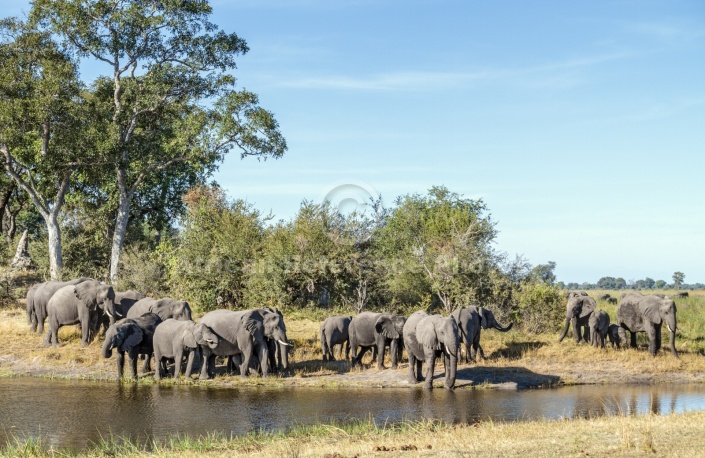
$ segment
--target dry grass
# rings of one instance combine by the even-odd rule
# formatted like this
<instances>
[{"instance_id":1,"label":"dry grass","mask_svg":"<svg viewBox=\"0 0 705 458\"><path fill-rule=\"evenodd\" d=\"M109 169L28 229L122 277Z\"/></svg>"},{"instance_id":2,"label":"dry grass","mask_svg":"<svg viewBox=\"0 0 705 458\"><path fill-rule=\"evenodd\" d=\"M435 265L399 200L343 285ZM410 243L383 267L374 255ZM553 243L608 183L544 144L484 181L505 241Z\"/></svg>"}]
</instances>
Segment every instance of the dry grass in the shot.
<instances>
[{"instance_id":1,"label":"dry grass","mask_svg":"<svg viewBox=\"0 0 705 458\"><path fill-rule=\"evenodd\" d=\"M589 419L503 423L486 422L458 425L448 425L435 422L420 422L380 427L371 422L343 425L319 425L299 428L287 433L265 433L232 438L217 436L198 438L171 438L162 443L136 444L117 438L109 438L82 456L233 457L384 457L400 456L409 457L447 456L452 457L571 457L604 456L628 457L651 456L687 457L701 456L705 443L705 411L667 416L644 416L632 417L618 416ZM18 440L0 451L3 456L65 456L71 453L52 450L43 445L41 440Z\"/></svg>"}]
</instances>

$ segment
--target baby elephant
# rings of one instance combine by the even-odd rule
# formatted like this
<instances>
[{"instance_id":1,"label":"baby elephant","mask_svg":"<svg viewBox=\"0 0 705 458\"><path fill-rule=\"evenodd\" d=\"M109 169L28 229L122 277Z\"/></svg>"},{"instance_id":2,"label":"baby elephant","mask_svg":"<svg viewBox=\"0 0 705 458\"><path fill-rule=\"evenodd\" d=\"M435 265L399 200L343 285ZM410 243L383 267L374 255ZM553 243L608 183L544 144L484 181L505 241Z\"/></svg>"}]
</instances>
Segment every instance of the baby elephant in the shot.
<instances>
[{"instance_id":1,"label":"baby elephant","mask_svg":"<svg viewBox=\"0 0 705 458\"><path fill-rule=\"evenodd\" d=\"M342 360L344 348L345 352L345 360L349 359L349 352L350 352L348 328L352 318L351 316L333 316L327 318L322 324L320 328L320 339L323 356L323 361L335 361L334 354L334 346L340 345L340 351L339 356Z\"/></svg>"},{"instance_id":2,"label":"baby elephant","mask_svg":"<svg viewBox=\"0 0 705 458\"><path fill-rule=\"evenodd\" d=\"M626 342L626 335L625 331L622 327L615 324L611 324L608 328L608 336L609 340L613 347L619 349L622 342Z\"/></svg>"},{"instance_id":3,"label":"baby elephant","mask_svg":"<svg viewBox=\"0 0 705 458\"><path fill-rule=\"evenodd\" d=\"M122 378L123 374L124 358L125 352L129 356L133 379L137 379L137 359L138 355L146 355L146 359L144 367L144 371L149 371L149 364L151 356L153 352L153 336L157 327L161 321L158 315L153 313L149 313L133 319L126 318L118 321L108 328L106 332L105 339L102 349L102 353L105 358L110 358L112 354L113 347L118 351L117 362L118 378Z\"/></svg>"},{"instance_id":4,"label":"baby elephant","mask_svg":"<svg viewBox=\"0 0 705 458\"><path fill-rule=\"evenodd\" d=\"M213 350L219 345L219 338L211 328L204 324L170 318L164 321L157 327L153 337L153 342L155 361L155 379L158 380L167 372L165 359L174 359L174 379L178 378L181 372L181 365L184 353L189 353L184 377L188 379L191 374L196 351L205 346ZM163 364L164 374L162 374L162 362Z\"/></svg>"},{"instance_id":5,"label":"baby elephant","mask_svg":"<svg viewBox=\"0 0 705 458\"><path fill-rule=\"evenodd\" d=\"M591 315L589 319L590 341L593 346L603 348L605 347L605 341L610 323L609 315L604 310L597 310Z\"/></svg>"}]
</instances>

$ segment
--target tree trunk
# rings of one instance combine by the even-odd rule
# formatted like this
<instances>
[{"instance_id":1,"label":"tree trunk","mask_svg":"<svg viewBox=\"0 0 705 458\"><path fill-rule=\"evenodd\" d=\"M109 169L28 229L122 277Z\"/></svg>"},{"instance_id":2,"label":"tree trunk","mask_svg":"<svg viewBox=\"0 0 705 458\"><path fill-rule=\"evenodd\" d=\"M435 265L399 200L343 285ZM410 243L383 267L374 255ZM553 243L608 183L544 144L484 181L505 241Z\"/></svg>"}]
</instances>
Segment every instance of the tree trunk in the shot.
<instances>
[{"instance_id":1,"label":"tree trunk","mask_svg":"<svg viewBox=\"0 0 705 458\"><path fill-rule=\"evenodd\" d=\"M63 264L61 242L61 233L57 217L53 214L50 214L45 220L47 226L48 236L48 242L50 265L50 273L51 279L56 281L61 280L61 272L63 268Z\"/></svg>"},{"instance_id":2,"label":"tree trunk","mask_svg":"<svg viewBox=\"0 0 705 458\"><path fill-rule=\"evenodd\" d=\"M119 268L119 262L125 239L127 227L129 221L130 199L128 192L120 191L120 200L113 237L110 267L110 280L114 283L118 276Z\"/></svg>"}]
</instances>

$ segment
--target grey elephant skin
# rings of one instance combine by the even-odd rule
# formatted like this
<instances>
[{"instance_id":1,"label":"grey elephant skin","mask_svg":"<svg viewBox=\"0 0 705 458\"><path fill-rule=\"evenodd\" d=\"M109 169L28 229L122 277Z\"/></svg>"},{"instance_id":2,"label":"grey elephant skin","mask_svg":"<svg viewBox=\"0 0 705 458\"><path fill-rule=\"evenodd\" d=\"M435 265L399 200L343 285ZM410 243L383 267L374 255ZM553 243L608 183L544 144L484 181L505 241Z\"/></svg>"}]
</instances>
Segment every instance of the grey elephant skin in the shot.
<instances>
[{"instance_id":1,"label":"grey elephant skin","mask_svg":"<svg viewBox=\"0 0 705 458\"><path fill-rule=\"evenodd\" d=\"M384 358L386 346L390 346L390 353L392 369L397 369L401 351L403 347L403 328L406 318L400 315L394 315L387 313L363 312L352 318L349 327L349 343L351 351L351 363L353 367L359 364L364 354L372 348L377 348L377 369L384 369ZM359 348L363 349L358 353Z\"/></svg>"},{"instance_id":2,"label":"grey elephant skin","mask_svg":"<svg viewBox=\"0 0 705 458\"><path fill-rule=\"evenodd\" d=\"M285 370L289 368L288 355L289 349L294 346L289 342L286 332L286 326L282 312L275 308L264 307L257 309L263 317L264 332L265 340L268 350L268 361L270 369L275 372L281 370Z\"/></svg>"},{"instance_id":3,"label":"grey elephant skin","mask_svg":"<svg viewBox=\"0 0 705 458\"><path fill-rule=\"evenodd\" d=\"M214 331L202 323L171 319L167 319L157 326L153 336L153 344L155 363L155 379L159 380L166 372L165 359L174 359L174 379L178 379L181 373L182 362L184 355L188 355L187 363L184 375L186 379L190 378L196 353L199 348L202 354L204 346L212 351L218 346L219 340Z\"/></svg>"},{"instance_id":4,"label":"grey elephant skin","mask_svg":"<svg viewBox=\"0 0 705 458\"><path fill-rule=\"evenodd\" d=\"M28 291L27 313L31 331L35 331L39 334L43 334L44 330L44 326L47 316L47 305L52 296L60 289L65 286L77 284L92 279L85 277L81 277L66 282L54 281L50 281L38 284L33 287L34 291L30 298Z\"/></svg>"},{"instance_id":5,"label":"grey elephant skin","mask_svg":"<svg viewBox=\"0 0 705 458\"><path fill-rule=\"evenodd\" d=\"M411 315L406 321L403 328L403 339L409 360L409 382L414 383L422 380L422 368L424 361L427 367L424 379L424 389L431 389L435 366L436 357L444 357L445 379L445 388L450 389L454 387L456 377L458 354L460 343L459 329L455 320L452 316L446 318L439 315L430 315L423 311L418 311Z\"/></svg>"},{"instance_id":6,"label":"grey elephant skin","mask_svg":"<svg viewBox=\"0 0 705 458\"><path fill-rule=\"evenodd\" d=\"M676 306L673 300L657 295L645 296L637 292L630 292L622 298L617 308L617 324L630 333L630 345L636 349L636 332L646 332L649 339L649 351L654 357L661 347L661 332L662 324L666 324L670 334L669 346L674 356L679 357L675 347L675 332L677 328Z\"/></svg>"},{"instance_id":7,"label":"grey elephant skin","mask_svg":"<svg viewBox=\"0 0 705 458\"><path fill-rule=\"evenodd\" d=\"M451 314L457 324L459 329L461 342L466 346L466 362L476 362L476 354L479 353L480 357L484 359L485 355L480 343L481 333L482 329L495 329L501 332L509 332L512 328L514 323L510 323L507 327L501 325L495 318L493 313L489 310L483 307L473 306L457 307Z\"/></svg>"},{"instance_id":8,"label":"grey elephant skin","mask_svg":"<svg viewBox=\"0 0 705 458\"><path fill-rule=\"evenodd\" d=\"M155 299L150 297L146 297L139 300L131 306L125 315L126 318L135 318L147 313L154 313L160 316L163 321L172 318L177 320L192 321L192 313L188 302L169 298Z\"/></svg>"},{"instance_id":9,"label":"grey elephant skin","mask_svg":"<svg viewBox=\"0 0 705 458\"><path fill-rule=\"evenodd\" d=\"M133 319L125 318L116 322L108 328L102 348L102 354L104 358L111 358L113 349L117 350L117 370L118 378L123 378L124 358L126 353L129 358L132 378L137 379L137 359L139 355L145 355L146 359L144 368L145 372L149 370L149 363L153 350L153 338L156 328L161 322L161 318L152 312Z\"/></svg>"},{"instance_id":10,"label":"grey elephant skin","mask_svg":"<svg viewBox=\"0 0 705 458\"><path fill-rule=\"evenodd\" d=\"M566 307L566 312L565 325L563 331L558 340L559 343L565 338L571 325L572 325L574 334L575 342L580 343L581 339L586 342L590 342L589 327L589 321L590 317L597 307L595 299L582 292L571 292ZM583 331L581 335L581 327Z\"/></svg>"},{"instance_id":11,"label":"grey elephant skin","mask_svg":"<svg viewBox=\"0 0 705 458\"><path fill-rule=\"evenodd\" d=\"M323 355L322 358L324 362L329 361L335 361L334 350L334 346L340 346L339 358L348 360L350 351L349 336L349 326L353 316L330 316L321 325L319 330L320 340Z\"/></svg>"},{"instance_id":12,"label":"grey elephant skin","mask_svg":"<svg viewBox=\"0 0 705 458\"><path fill-rule=\"evenodd\" d=\"M613 347L619 349L621 345L621 343L626 342L626 332L623 328L616 324L610 324L607 332L608 338L610 342Z\"/></svg>"},{"instance_id":13,"label":"grey elephant skin","mask_svg":"<svg viewBox=\"0 0 705 458\"><path fill-rule=\"evenodd\" d=\"M603 348L605 347L605 342L610 324L610 319L608 314L602 310L597 310L591 315L589 319L590 341L593 346Z\"/></svg>"},{"instance_id":14,"label":"grey elephant skin","mask_svg":"<svg viewBox=\"0 0 705 458\"><path fill-rule=\"evenodd\" d=\"M199 322L211 328L219 338L219 344L215 349L203 348L203 363L199 379L207 379L215 370L215 356L230 357L238 356L241 376L248 376L251 359L255 356L260 363L260 368L263 376L267 376L269 372L268 361L268 347L265 341L264 324L264 318L258 310L235 311L220 309L206 313Z\"/></svg>"},{"instance_id":15,"label":"grey elephant skin","mask_svg":"<svg viewBox=\"0 0 705 458\"><path fill-rule=\"evenodd\" d=\"M92 337L91 332L91 323L97 320L94 316L108 314L111 324L115 322L114 299L114 292L112 287L95 280L88 280L77 284L65 286L60 289L52 296L47 305L49 328L44 341L45 345L58 346L58 330L61 326L77 324L81 326L82 337L81 341L84 346L89 344Z\"/></svg>"}]
</instances>

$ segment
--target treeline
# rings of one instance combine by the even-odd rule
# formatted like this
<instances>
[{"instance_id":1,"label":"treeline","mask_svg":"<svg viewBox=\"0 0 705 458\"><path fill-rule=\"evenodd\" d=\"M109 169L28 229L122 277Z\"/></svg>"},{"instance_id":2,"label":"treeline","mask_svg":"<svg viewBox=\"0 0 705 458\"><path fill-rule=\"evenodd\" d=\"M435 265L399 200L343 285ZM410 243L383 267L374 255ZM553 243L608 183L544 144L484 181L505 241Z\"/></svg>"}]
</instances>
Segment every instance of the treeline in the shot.
<instances>
[{"instance_id":1,"label":"treeline","mask_svg":"<svg viewBox=\"0 0 705 458\"><path fill-rule=\"evenodd\" d=\"M621 277L602 277L595 283L584 282L579 284L575 282L568 283L558 282L557 285L563 289L576 290L587 290L600 289L613 290L636 289L640 290L661 289L677 289L694 290L705 289L705 284L701 283L688 284L684 282L685 275L681 272L675 272L672 277L672 283L668 283L663 279L655 280L648 277L638 280L626 280Z\"/></svg>"},{"instance_id":2,"label":"treeline","mask_svg":"<svg viewBox=\"0 0 705 458\"><path fill-rule=\"evenodd\" d=\"M302 202L297 214L289 220L274 221L243 200L231 199L216 185L195 187L184 196L185 213L176 228L161 232L144 230L128 245L122 259L116 286L119 290L136 289L153 295L186 298L197 309L205 311L217 308L249 308L267 305L287 309L338 309L355 313L366 309L404 311L420 308L448 313L458 305L477 304L491 307L501 320L521 322L527 329L537 332L554 328L561 320L565 301L559 288L545 278L556 264L533 266L520 257L512 259L492 248L497 231L483 201L465 198L442 187L433 187L426 195L412 194L399 197L391 208L384 208L380 201L370 202L366 213L343 214L329 203ZM92 243L101 236L88 230L81 232L76 227L71 244L65 247L70 275L107 270L108 245ZM48 272L44 240L35 240L29 249L43 271Z\"/></svg>"}]
</instances>

